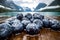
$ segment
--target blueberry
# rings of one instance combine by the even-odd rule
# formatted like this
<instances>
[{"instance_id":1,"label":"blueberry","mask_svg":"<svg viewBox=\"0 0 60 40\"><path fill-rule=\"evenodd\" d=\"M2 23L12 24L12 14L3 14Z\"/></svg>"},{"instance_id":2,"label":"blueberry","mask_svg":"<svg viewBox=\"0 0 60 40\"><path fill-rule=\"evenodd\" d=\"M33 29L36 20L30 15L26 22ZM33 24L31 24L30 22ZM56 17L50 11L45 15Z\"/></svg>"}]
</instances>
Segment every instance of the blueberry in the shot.
<instances>
[{"instance_id":1,"label":"blueberry","mask_svg":"<svg viewBox=\"0 0 60 40\"><path fill-rule=\"evenodd\" d=\"M52 20L48 20L50 21L50 25L53 25L58 22L57 20L53 19Z\"/></svg>"},{"instance_id":2,"label":"blueberry","mask_svg":"<svg viewBox=\"0 0 60 40\"><path fill-rule=\"evenodd\" d=\"M58 25L59 28L59 32L60 30L60 20L59 23L59 27Z\"/></svg>"},{"instance_id":3,"label":"blueberry","mask_svg":"<svg viewBox=\"0 0 60 40\"><path fill-rule=\"evenodd\" d=\"M28 18L24 17L23 16L22 20L30 20Z\"/></svg>"},{"instance_id":4,"label":"blueberry","mask_svg":"<svg viewBox=\"0 0 60 40\"><path fill-rule=\"evenodd\" d=\"M13 29L12 28L9 24L5 23L1 23L3 24L0 24L0 37L4 37L3 38L7 37L11 34Z\"/></svg>"},{"instance_id":5,"label":"blueberry","mask_svg":"<svg viewBox=\"0 0 60 40\"><path fill-rule=\"evenodd\" d=\"M23 14L21 13L19 14L17 14L17 19L22 20L23 16Z\"/></svg>"},{"instance_id":6,"label":"blueberry","mask_svg":"<svg viewBox=\"0 0 60 40\"><path fill-rule=\"evenodd\" d=\"M60 30L60 22L56 20L50 20L50 23L51 29L56 30Z\"/></svg>"},{"instance_id":7,"label":"blueberry","mask_svg":"<svg viewBox=\"0 0 60 40\"><path fill-rule=\"evenodd\" d=\"M12 25L13 24L12 20L13 21L17 18L13 17L8 19L4 22L9 24Z\"/></svg>"},{"instance_id":8,"label":"blueberry","mask_svg":"<svg viewBox=\"0 0 60 40\"><path fill-rule=\"evenodd\" d=\"M37 25L34 23L30 23L26 26L26 30L27 34L33 35L38 34L40 29L39 29L38 25Z\"/></svg>"},{"instance_id":9,"label":"blueberry","mask_svg":"<svg viewBox=\"0 0 60 40\"><path fill-rule=\"evenodd\" d=\"M7 23L11 25L14 23L11 21L7 21L4 23Z\"/></svg>"},{"instance_id":10,"label":"blueberry","mask_svg":"<svg viewBox=\"0 0 60 40\"><path fill-rule=\"evenodd\" d=\"M32 18L32 14L30 13L28 13L24 16L30 20Z\"/></svg>"},{"instance_id":11,"label":"blueberry","mask_svg":"<svg viewBox=\"0 0 60 40\"><path fill-rule=\"evenodd\" d=\"M38 27L41 29L43 25L43 22L41 20L37 19L36 19L32 22L34 23L40 26Z\"/></svg>"},{"instance_id":12,"label":"blueberry","mask_svg":"<svg viewBox=\"0 0 60 40\"><path fill-rule=\"evenodd\" d=\"M23 25L18 19L15 19L13 22L12 26L14 29L13 33L20 33L24 30Z\"/></svg>"},{"instance_id":13,"label":"blueberry","mask_svg":"<svg viewBox=\"0 0 60 40\"><path fill-rule=\"evenodd\" d=\"M40 20L44 19L44 16L39 14L40 13L34 13L33 15L34 19L40 19Z\"/></svg>"},{"instance_id":14,"label":"blueberry","mask_svg":"<svg viewBox=\"0 0 60 40\"><path fill-rule=\"evenodd\" d=\"M48 28L50 28L50 23L49 19L43 19L43 27Z\"/></svg>"},{"instance_id":15,"label":"blueberry","mask_svg":"<svg viewBox=\"0 0 60 40\"><path fill-rule=\"evenodd\" d=\"M24 27L24 30L28 24L31 23L29 20L22 20L21 24L22 23Z\"/></svg>"},{"instance_id":16,"label":"blueberry","mask_svg":"<svg viewBox=\"0 0 60 40\"><path fill-rule=\"evenodd\" d=\"M33 23L34 19L33 17L31 20L30 18L31 23Z\"/></svg>"}]
</instances>

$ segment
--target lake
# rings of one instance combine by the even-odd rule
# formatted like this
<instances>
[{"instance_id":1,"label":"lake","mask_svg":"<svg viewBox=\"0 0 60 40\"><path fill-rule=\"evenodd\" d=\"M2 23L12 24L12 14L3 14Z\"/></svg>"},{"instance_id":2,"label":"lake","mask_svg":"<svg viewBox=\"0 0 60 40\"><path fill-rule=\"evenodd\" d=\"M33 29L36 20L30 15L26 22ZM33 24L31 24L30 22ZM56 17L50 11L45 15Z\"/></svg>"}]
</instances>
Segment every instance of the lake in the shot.
<instances>
[{"instance_id":1,"label":"lake","mask_svg":"<svg viewBox=\"0 0 60 40\"><path fill-rule=\"evenodd\" d=\"M0 17L6 17L4 16L10 17L15 16L20 13L26 14L27 13L31 13L31 14L35 13L39 13L43 15L54 16L60 16L60 12L7 12L3 13L0 13Z\"/></svg>"}]
</instances>

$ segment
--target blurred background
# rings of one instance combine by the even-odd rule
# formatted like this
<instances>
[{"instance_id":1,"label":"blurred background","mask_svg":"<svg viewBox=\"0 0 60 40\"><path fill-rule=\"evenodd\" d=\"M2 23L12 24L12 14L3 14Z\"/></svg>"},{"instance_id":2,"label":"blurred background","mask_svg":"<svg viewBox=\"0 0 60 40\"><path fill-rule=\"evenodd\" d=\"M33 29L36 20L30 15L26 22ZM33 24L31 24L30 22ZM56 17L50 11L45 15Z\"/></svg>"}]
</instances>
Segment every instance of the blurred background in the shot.
<instances>
[{"instance_id":1,"label":"blurred background","mask_svg":"<svg viewBox=\"0 0 60 40\"><path fill-rule=\"evenodd\" d=\"M9 18L13 16L14 16L19 13L23 13L24 14L29 12L33 14L34 13L39 13L43 15L53 16L57 16L55 17L60 16L60 0L0 0L0 20L5 20L3 19Z\"/></svg>"},{"instance_id":2,"label":"blurred background","mask_svg":"<svg viewBox=\"0 0 60 40\"><path fill-rule=\"evenodd\" d=\"M0 0L0 12L47 12L45 11L52 12L60 12L60 0Z\"/></svg>"}]
</instances>

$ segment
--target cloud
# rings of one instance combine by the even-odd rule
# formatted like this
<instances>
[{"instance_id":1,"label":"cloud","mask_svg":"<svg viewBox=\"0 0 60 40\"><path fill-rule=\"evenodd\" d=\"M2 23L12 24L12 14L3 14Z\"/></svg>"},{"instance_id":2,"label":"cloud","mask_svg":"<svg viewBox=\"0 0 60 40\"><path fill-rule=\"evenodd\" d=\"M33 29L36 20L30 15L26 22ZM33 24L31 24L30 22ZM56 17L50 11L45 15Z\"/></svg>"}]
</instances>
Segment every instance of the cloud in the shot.
<instances>
[{"instance_id":1,"label":"cloud","mask_svg":"<svg viewBox=\"0 0 60 40\"><path fill-rule=\"evenodd\" d=\"M33 11L33 8L37 8L35 7L40 3L44 3L48 5L50 4L55 0L13 0L13 1L16 5L24 7L28 7L32 9Z\"/></svg>"},{"instance_id":2,"label":"cloud","mask_svg":"<svg viewBox=\"0 0 60 40\"><path fill-rule=\"evenodd\" d=\"M60 6L56 5L58 6L49 6L39 9L41 11L48 9L55 9L60 8Z\"/></svg>"},{"instance_id":3,"label":"cloud","mask_svg":"<svg viewBox=\"0 0 60 40\"><path fill-rule=\"evenodd\" d=\"M12 9L1 5L0 4L0 8L3 8L11 10Z\"/></svg>"}]
</instances>

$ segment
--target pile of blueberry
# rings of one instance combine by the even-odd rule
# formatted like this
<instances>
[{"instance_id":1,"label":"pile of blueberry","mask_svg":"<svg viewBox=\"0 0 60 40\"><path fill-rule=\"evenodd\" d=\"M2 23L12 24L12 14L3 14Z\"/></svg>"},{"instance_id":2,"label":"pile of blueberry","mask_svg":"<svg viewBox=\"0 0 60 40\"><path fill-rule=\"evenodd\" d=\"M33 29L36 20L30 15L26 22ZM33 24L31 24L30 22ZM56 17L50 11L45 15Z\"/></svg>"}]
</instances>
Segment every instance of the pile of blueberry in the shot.
<instances>
[{"instance_id":1,"label":"pile of blueberry","mask_svg":"<svg viewBox=\"0 0 60 40\"><path fill-rule=\"evenodd\" d=\"M40 30L44 27L45 28L50 28L54 30L60 30L60 21L54 20L56 19L49 19L44 17L46 16L42 15L38 14L40 13L33 13L35 14L28 13L25 15L24 15L21 13L16 16L12 18L6 20L4 23L0 24L0 38L4 38L10 36L12 33L17 34L15 33L20 33L24 31L26 31L27 34L33 35L38 34Z\"/></svg>"}]
</instances>

